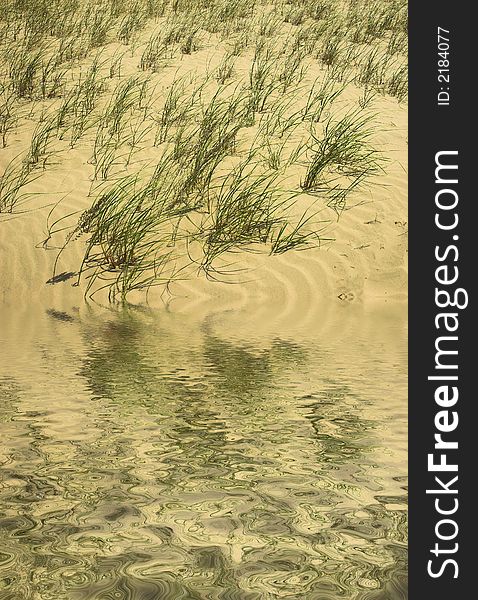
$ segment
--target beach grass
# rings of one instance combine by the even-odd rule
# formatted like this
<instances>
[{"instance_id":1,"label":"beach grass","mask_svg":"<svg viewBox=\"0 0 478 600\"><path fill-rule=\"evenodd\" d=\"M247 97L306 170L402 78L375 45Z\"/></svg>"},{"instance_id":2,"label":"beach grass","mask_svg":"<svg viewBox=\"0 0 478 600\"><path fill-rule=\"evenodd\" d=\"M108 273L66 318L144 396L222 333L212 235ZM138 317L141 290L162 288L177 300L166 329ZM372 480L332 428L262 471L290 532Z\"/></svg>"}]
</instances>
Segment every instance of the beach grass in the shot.
<instances>
[{"instance_id":1,"label":"beach grass","mask_svg":"<svg viewBox=\"0 0 478 600\"><path fill-rule=\"evenodd\" d=\"M0 7L0 150L6 154L18 134L28 139L14 159L5 160L0 182L0 213L11 213L24 206L44 173L59 167L69 151L90 153L85 167L91 184L79 222L72 224L61 247L75 242L84 244L84 261L78 270L88 293L106 288L111 299L126 298L129 292L201 273L214 280L226 275L231 253L260 250L274 255L319 245L324 235L321 211L328 208L340 214L357 190L369 184L385 165L374 139L381 126L373 106L379 96L392 96L398 103L407 101L407 15L404 0L372 2L345 0L342 7L329 0L302 0L293 3L276 0L268 4L249 0L135 0L131 2L82 0L8 1Z\"/></svg>"}]
</instances>

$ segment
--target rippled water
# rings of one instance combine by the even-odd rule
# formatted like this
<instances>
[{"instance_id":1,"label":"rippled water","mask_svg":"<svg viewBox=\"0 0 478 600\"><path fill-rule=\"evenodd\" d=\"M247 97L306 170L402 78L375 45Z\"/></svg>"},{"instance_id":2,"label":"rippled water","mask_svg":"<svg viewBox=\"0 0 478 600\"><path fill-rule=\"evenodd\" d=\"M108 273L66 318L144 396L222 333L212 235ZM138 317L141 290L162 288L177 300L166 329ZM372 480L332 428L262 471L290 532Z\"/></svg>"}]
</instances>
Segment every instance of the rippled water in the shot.
<instances>
[{"instance_id":1,"label":"rippled water","mask_svg":"<svg viewBox=\"0 0 478 600\"><path fill-rule=\"evenodd\" d=\"M246 314L212 311L196 318L169 310L128 309L113 311L85 307L80 310L30 310L21 315L13 309L2 311L1 431L0 598L20 600L209 599L260 599L277 598L389 600L406 598L406 393L405 316L399 313L342 310L326 326L318 316L313 327L253 327Z\"/></svg>"}]
</instances>

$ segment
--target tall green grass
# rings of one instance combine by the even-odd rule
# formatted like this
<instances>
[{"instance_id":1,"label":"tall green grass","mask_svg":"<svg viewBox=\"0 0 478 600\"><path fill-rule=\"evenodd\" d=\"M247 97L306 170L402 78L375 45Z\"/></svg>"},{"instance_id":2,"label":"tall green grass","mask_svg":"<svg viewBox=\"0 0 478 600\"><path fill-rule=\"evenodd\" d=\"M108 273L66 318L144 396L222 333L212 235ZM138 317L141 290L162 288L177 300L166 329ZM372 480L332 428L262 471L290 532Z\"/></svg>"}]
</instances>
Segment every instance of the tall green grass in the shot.
<instances>
[{"instance_id":1,"label":"tall green grass","mask_svg":"<svg viewBox=\"0 0 478 600\"><path fill-rule=\"evenodd\" d=\"M15 212L29 196L30 184L66 145L91 148L92 205L68 236L68 244L80 236L86 248L79 276L87 281L87 294L105 288L113 299L123 299L131 292L199 272L213 279L227 277L238 250L277 254L321 244L323 229L314 207L318 197L339 213L347 207L348 197L380 171L383 159L373 146L374 116L366 111L377 93L388 94L404 102L407 94L406 43L406 5L404 0L345 0L340 5L330 0L271 1L243 0L13 0L0 4L0 145L8 145L17 126L21 129L44 110L46 116L35 126L27 152L8 165L0 181L0 212ZM191 53L217 45L224 57L208 77L198 82L190 75L173 76L170 66L187 70ZM341 111L343 91L362 87L357 108L336 119L330 118L336 107ZM298 209L297 194L313 203L307 212ZM301 164L308 155L301 183L291 166ZM307 70L316 68L318 60L322 71L314 83ZM143 147L148 150L144 159L135 155ZM310 127L309 145L303 141Z\"/></svg>"},{"instance_id":2,"label":"tall green grass","mask_svg":"<svg viewBox=\"0 0 478 600\"><path fill-rule=\"evenodd\" d=\"M39 174L27 166L21 157L16 157L10 161L0 178L0 213L13 213L29 198L29 194L24 189L27 185L39 177Z\"/></svg>"},{"instance_id":3,"label":"tall green grass","mask_svg":"<svg viewBox=\"0 0 478 600\"><path fill-rule=\"evenodd\" d=\"M0 83L0 138L2 147L5 148L7 144L7 139L9 134L15 128L17 121L17 110L14 93L4 85Z\"/></svg>"},{"instance_id":4,"label":"tall green grass","mask_svg":"<svg viewBox=\"0 0 478 600\"><path fill-rule=\"evenodd\" d=\"M312 156L308 166L306 175L301 184L303 190L313 192L322 192L327 189L341 176L358 180L380 173L382 159L380 153L371 146L371 139L373 132L372 115L356 109L339 120L328 120L320 137L312 131L310 149Z\"/></svg>"}]
</instances>

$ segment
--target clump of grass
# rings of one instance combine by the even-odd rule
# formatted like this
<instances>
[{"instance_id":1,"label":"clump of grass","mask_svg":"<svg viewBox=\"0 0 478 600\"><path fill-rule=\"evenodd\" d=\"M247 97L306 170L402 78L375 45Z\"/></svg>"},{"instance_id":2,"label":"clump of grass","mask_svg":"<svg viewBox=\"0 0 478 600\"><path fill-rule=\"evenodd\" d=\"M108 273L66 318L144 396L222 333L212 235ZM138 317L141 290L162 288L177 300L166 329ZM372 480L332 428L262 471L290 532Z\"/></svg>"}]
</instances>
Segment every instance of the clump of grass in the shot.
<instances>
[{"instance_id":1,"label":"clump of grass","mask_svg":"<svg viewBox=\"0 0 478 600\"><path fill-rule=\"evenodd\" d=\"M211 197L207 224L202 235L204 236L203 256L201 267L207 277L215 279L226 273L216 266L217 260L225 254L240 248L247 249L253 244L265 244L269 242L275 229L281 225L280 209L286 202L281 194L276 174L257 173L250 157L228 174L220 187Z\"/></svg>"},{"instance_id":2,"label":"clump of grass","mask_svg":"<svg viewBox=\"0 0 478 600\"><path fill-rule=\"evenodd\" d=\"M406 32L400 31L392 31L387 46L387 53L392 56L396 54L406 54L408 46L408 37Z\"/></svg>"},{"instance_id":3,"label":"clump of grass","mask_svg":"<svg viewBox=\"0 0 478 600\"><path fill-rule=\"evenodd\" d=\"M6 147L8 134L15 128L17 121L17 113L15 109L15 94L4 85L0 83L0 139L3 147Z\"/></svg>"},{"instance_id":4,"label":"clump of grass","mask_svg":"<svg viewBox=\"0 0 478 600\"><path fill-rule=\"evenodd\" d=\"M166 11L169 6L170 2L169 0L145 0L143 9L148 19L156 19L164 16Z\"/></svg>"},{"instance_id":5,"label":"clump of grass","mask_svg":"<svg viewBox=\"0 0 478 600\"><path fill-rule=\"evenodd\" d=\"M70 145L73 147L87 129L93 125L91 117L100 97L106 89L105 81L100 77L100 64L97 56L83 78L82 77L65 101L65 109L72 114L71 132Z\"/></svg>"},{"instance_id":6,"label":"clump of grass","mask_svg":"<svg viewBox=\"0 0 478 600\"><path fill-rule=\"evenodd\" d=\"M281 24L280 20L277 15L274 11L267 11L269 12L264 12L257 22L257 28L256 30L258 35L263 38L269 38L275 35L279 31Z\"/></svg>"},{"instance_id":7,"label":"clump of grass","mask_svg":"<svg viewBox=\"0 0 478 600\"><path fill-rule=\"evenodd\" d=\"M283 222L276 232L271 236L271 247L270 254L282 254L291 250L297 251L304 250L315 246L319 246L323 239L317 229L317 222L313 222L316 214L307 215L305 212L296 223Z\"/></svg>"},{"instance_id":8,"label":"clump of grass","mask_svg":"<svg viewBox=\"0 0 478 600\"><path fill-rule=\"evenodd\" d=\"M295 96L281 96L270 105L268 112L262 115L259 125L259 131L264 138L269 139L277 138L280 140L285 136L292 132L301 125L303 118L302 114L300 110L295 110Z\"/></svg>"},{"instance_id":9,"label":"clump of grass","mask_svg":"<svg viewBox=\"0 0 478 600\"><path fill-rule=\"evenodd\" d=\"M59 64L57 55L53 55L41 64L40 77L40 85L41 95L43 99L52 98L56 97L61 94L64 85L64 81L66 73L66 69L58 69Z\"/></svg>"},{"instance_id":10,"label":"clump of grass","mask_svg":"<svg viewBox=\"0 0 478 600\"><path fill-rule=\"evenodd\" d=\"M118 38L122 43L128 45L131 41L133 37L138 31L144 27L146 20L146 15L144 11L144 5L140 2L135 2L122 19L120 25L119 24Z\"/></svg>"},{"instance_id":11,"label":"clump of grass","mask_svg":"<svg viewBox=\"0 0 478 600\"><path fill-rule=\"evenodd\" d=\"M72 35L67 37L61 37L56 53L56 63L59 65L83 58L87 55L88 51L82 43L82 39L75 35Z\"/></svg>"},{"instance_id":12,"label":"clump of grass","mask_svg":"<svg viewBox=\"0 0 478 600\"><path fill-rule=\"evenodd\" d=\"M146 123L148 115L148 103L146 99L149 79L144 79L138 76L133 76L119 84L114 91L100 119L97 131L91 163L95 164L94 179L107 179L112 167L122 159L126 159L126 167L129 163L134 150L138 144L149 132L152 127L150 123Z\"/></svg>"},{"instance_id":13,"label":"clump of grass","mask_svg":"<svg viewBox=\"0 0 478 600\"><path fill-rule=\"evenodd\" d=\"M323 39L317 54L318 59L325 65L330 67L336 64L339 60L343 47L343 41L341 37L332 32Z\"/></svg>"},{"instance_id":14,"label":"clump of grass","mask_svg":"<svg viewBox=\"0 0 478 600\"><path fill-rule=\"evenodd\" d=\"M128 293L136 289L143 289L169 281L175 276L174 251L172 241L176 233L175 219L181 216L183 210L177 208L174 201L175 179L172 175L170 160L166 159L156 170L154 175L145 185L141 185L138 175L125 177L102 192L92 206L81 215L77 226L70 236L70 239L82 234L89 234L84 258L79 273L79 277L85 276L88 282L85 293L95 292L105 288L109 290L109 298L113 300L118 298L124 299Z\"/></svg>"},{"instance_id":15,"label":"clump of grass","mask_svg":"<svg viewBox=\"0 0 478 600\"><path fill-rule=\"evenodd\" d=\"M227 81L233 78L235 72L234 69L235 64L235 60L233 54L227 53L224 57L217 69L215 73L215 78L220 85L224 85Z\"/></svg>"},{"instance_id":16,"label":"clump of grass","mask_svg":"<svg viewBox=\"0 0 478 600\"><path fill-rule=\"evenodd\" d=\"M406 65L402 65L397 68L391 75L387 80L385 84L385 92L396 98L400 102L406 100L408 95L408 69Z\"/></svg>"},{"instance_id":17,"label":"clump of grass","mask_svg":"<svg viewBox=\"0 0 478 600\"><path fill-rule=\"evenodd\" d=\"M337 85L332 77L326 77L315 81L309 92L306 103L302 113L304 120L309 120L315 123L321 122L323 116L329 116L326 111L343 92L346 85Z\"/></svg>"},{"instance_id":18,"label":"clump of grass","mask_svg":"<svg viewBox=\"0 0 478 600\"><path fill-rule=\"evenodd\" d=\"M12 87L16 94L20 98L31 99L34 94L37 74L41 66L43 53L43 49L39 49L32 51L23 48L16 51L10 61L9 68L9 74Z\"/></svg>"},{"instance_id":19,"label":"clump of grass","mask_svg":"<svg viewBox=\"0 0 478 600\"><path fill-rule=\"evenodd\" d=\"M260 47L256 49L249 72L249 84L248 89L250 96L250 110L255 113L264 111L267 103L271 95L277 88L279 84L276 78L276 58L270 48L263 49Z\"/></svg>"},{"instance_id":20,"label":"clump of grass","mask_svg":"<svg viewBox=\"0 0 478 600\"><path fill-rule=\"evenodd\" d=\"M112 28L114 21L114 17L112 13L112 5L107 4L105 5L97 4L88 4L81 20L78 25L78 34L86 36L87 49L92 49L97 48L106 44L108 40L108 35Z\"/></svg>"},{"instance_id":21,"label":"clump of grass","mask_svg":"<svg viewBox=\"0 0 478 600\"><path fill-rule=\"evenodd\" d=\"M95 141L94 152L92 161L94 165L94 180L101 179L106 180L112 168L116 163L117 159L121 158L118 154L120 143L107 133L105 128L99 128Z\"/></svg>"},{"instance_id":22,"label":"clump of grass","mask_svg":"<svg viewBox=\"0 0 478 600\"><path fill-rule=\"evenodd\" d=\"M195 29L189 32L182 38L180 46L180 50L182 54L189 55L199 50L200 49L200 45L198 33L199 33L199 29Z\"/></svg>"},{"instance_id":23,"label":"clump of grass","mask_svg":"<svg viewBox=\"0 0 478 600\"><path fill-rule=\"evenodd\" d=\"M303 48L306 54L313 56L318 56L318 50L324 34L322 26L318 23L314 22L307 22L307 23L299 27L295 33L293 39L295 44L299 47Z\"/></svg>"},{"instance_id":24,"label":"clump of grass","mask_svg":"<svg viewBox=\"0 0 478 600\"><path fill-rule=\"evenodd\" d=\"M228 100L222 100L218 91L204 108L198 125L188 133L188 138L184 138L180 148L176 148L176 154L180 157L179 161L184 173L184 181L181 195L184 202L191 203L201 205L204 201L203 195L210 184L214 171L225 157L234 153L236 145L236 136L243 125L242 116L242 98L239 94Z\"/></svg>"},{"instance_id":25,"label":"clump of grass","mask_svg":"<svg viewBox=\"0 0 478 600\"><path fill-rule=\"evenodd\" d=\"M272 141L270 137L265 136L261 150L265 152L265 163L271 171L278 171L286 168L297 161L302 152L302 145L297 145L295 149L285 158L286 149L290 143L291 136L289 135L282 140Z\"/></svg>"},{"instance_id":26,"label":"clump of grass","mask_svg":"<svg viewBox=\"0 0 478 600\"><path fill-rule=\"evenodd\" d=\"M358 101L359 106L363 109L366 109L372 102L375 98L377 94L377 92L372 88L365 87L361 96Z\"/></svg>"},{"instance_id":27,"label":"clump of grass","mask_svg":"<svg viewBox=\"0 0 478 600\"><path fill-rule=\"evenodd\" d=\"M371 52L367 53L359 64L358 72L355 79L356 83L367 88L373 88L382 93L386 93L397 98L400 102L406 99L408 92L408 72L407 65L403 63L403 60L395 58L389 54L385 53L378 48L374 48Z\"/></svg>"},{"instance_id":28,"label":"clump of grass","mask_svg":"<svg viewBox=\"0 0 478 600\"><path fill-rule=\"evenodd\" d=\"M115 53L110 63L109 70L109 78L112 79L115 77L121 78L121 71L122 63L125 53L118 53L120 54Z\"/></svg>"},{"instance_id":29,"label":"clump of grass","mask_svg":"<svg viewBox=\"0 0 478 600\"><path fill-rule=\"evenodd\" d=\"M155 33L150 38L142 54L140 62L140 68L143 70L149 70L153 72L158 72L166 64L168 59L171 58L171 53L164 41L160 33Z\"/></svg>"},{"instance_id":30,"label":"clump of grass","mask_svg":"<svg viewBox=\"0 0 478 600\"><path fill-rule=\"evenodd\" d=\"M283 11L283 18L284 22L289 23L296 26L302 25L307 17L307 13L305 7L295 7L292 5L287 5Z\"/></svg>"},{"instance_id":31,"label":"clump of grass","mask_svg":"<svg viewBox=\"0 0 478 600\"><path fill-rule=\"evenodd\" d=\"M190 54L198 50L200 47L199 33L200 29L198 25L194 21L192 15L188 15L180 19L172 21L169 26L165 29L161 35L162 44L167 48L173 47L177 46L182 54Z\"/></svg>"},{"instance_id":32,"label":"clump of grass","mask_svg":"<svg viewBox=\"0 0 478 600\"><path fill-rule=\"evenodd\" d=\"M130 163L134 153L142 148L142 144L149 136L152 126L150 122L140 117L135 120L133 118L129 123L129 131L126 137L126 144L129 148L126 159L125 167L128 167Z\"/></svg>"},{"instance_id":33,"label":"clump of grass","mask_svg":"<svg viewBox=\"0 0 478 600\"><path fill-rule=\"evenodd\" d=\"M312 142L310 146L312 153L312 159L308 167L306 175L301 184L303 190L313 192L322 191L328 187L332 181L341 175L350 178L354 178L374 175L380 170L381 158L378 152L370 145L370 139L373 132L371 128L372 115L362 113L356 110L337 121L329 120L325 126L322 137L312 133Z\"/></svg>"},{"instance_id":34,"label":"clump of grass","mask_svg":"<svg viewBox=\"0 0 478 600\"><path fill-rule=\"evenodd\" d=\"M278 75L278 79L281 85L282 93L286 93L287 89L293 85L293 86L297 87L303 79L306 73L307 68L304 62L305 55L304 50L301 46L294 45L292 49L293 50L285 49L286 57Z\"/></svg>"},{"instance_id":35,"label":"clump of grass","mask_svg":"<svg viewBox=\"0 0 478 600\"><path fill-rule=\"evenodd\" d=\"M265 171L258 172L254 152L224 178L222 185L212 193L207 221L201 232L204 237L201 268L209 279L217 279L226 276L231 272L230 265L225 261L227 256L240 249L244 251L256 251L265 246L269 248L270 254L278 254L293 250L299 250L320 243L320 238L313 220L315 214L308 215L304 213L295 223L288 213L294 202L294 195L285 194L277 173Z\"/></svg>"},{"instance_id":36,"label":"clump of grass","mask_svg":"<svg viewBox=\"0 0 478 600\"><path fill-rule=\"evenodd\" d=\"M9 163L0 178L0 213L12 213L16 207L28 198L28 194L23 192L23 188L34 180L39 175L33 173L33 171L26 166L24 160L19 160L18 156Z\"/></svg>"},{"instance_id":37,"label":"clump of grass","mask_svg":"<svg viewBox=\"0 0 478 600\"><path fill-rule=\"evenodd\" d=\"M29 171L41 165L45 168L47 159L51 154L50 144L53 136L57 131L57 115L54 113L48 116L42 116L33 133L30 147L24 160L26 170Z\"/></svg>"},{"instance_id":38,"label":"clump of grass","mask_svg":"<svg viewBox=\"0 0 478 600\"><path fill-rule=\"evenodd\" d=\"M308 17L317 21L321 20L330 19L333 11L333 6L330 0L312 0L311 2L307 2L305 9Z\"/></svg>"},{"instance_id":39,"label":"clump of grass","mask_svg":"<svg viewBox=\"0 0 478 600\"><path fill-rule=\"evenodd\" d=\"M124 122L134 108L140 106L143 95L143 82L139 77L133 76L118 85L114 92L105 112L103 124L107 127L111 134L117 135L121 132Z\"/></svg>"},{"instance_id":40,"label":"clump of grass","mask_svg":"<svg viewBox=\"0 0 478 600\"><path fill-rule=\"evenodd\" d=\"M355 43L372 43L374 40L385 37L387 31L393 30L396 13L399 9L398 2L385 2L377 1L369 2L357 1L359 2L349 3L345 19L345 24L348 29L352 31L352 38Z\"/></svg>"},{"instance_id":41,"label":"clump of grass","mask_svg":"<svg viewBox=\"0 0 478 600\"><path fill-rule=\"evenodd\" d=\"M247 23L252 21L256 0L214 0L203 4L204 11L202 15L202 27L210 33L229 33L231 25L238 24L242 24L242 30Z\"/></svg>"},{"instance_id":42,"label":"clump of grass","mask_svg":"<svg viewBox=\"0 0 478 600\"><path fill-rule=\"evenodd\" d=\"M184 77L174 80L168 92L161 112L159 116L156 120L158 124L154 144L159 145L165 142L172 127L180 125L187 121L197 102L202 88L201 86L190 93L187 92L188 82Z\"/></svg>"},{"instance_id":43,"label":"clump of grass","mask_svg":"<svg viewBox=\"0 0 478 600\"><path fill-rule=\"evenodd\" d=\"M369 87L372 86L378 89L382 90L384 85L389 67L389 57L382 52L379 48L375 48L370 52L368 53L360 63L358 73L356 77L356 82L360 85Z\"/></svg>"},{"instance_id":44,"label":"clump of grass","mask_svg":"<svg viewBox=\"0 0 478 600\"><path fill-rule=\"evenodd\" d=\"M247 31L243 31L238 35L234 36L229 42L230 52L232 56L239 56L245 49L249 44L249 35Z\"/></svg>"}]
</instances>

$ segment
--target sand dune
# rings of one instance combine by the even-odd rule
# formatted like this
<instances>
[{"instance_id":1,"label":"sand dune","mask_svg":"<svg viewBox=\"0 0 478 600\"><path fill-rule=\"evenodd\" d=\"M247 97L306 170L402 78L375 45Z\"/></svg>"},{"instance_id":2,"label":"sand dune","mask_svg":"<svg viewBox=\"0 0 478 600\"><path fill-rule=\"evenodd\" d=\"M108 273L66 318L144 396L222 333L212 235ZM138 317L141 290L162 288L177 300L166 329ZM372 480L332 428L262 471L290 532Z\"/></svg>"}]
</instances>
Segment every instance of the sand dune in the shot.
<instances>
[{"instance_id":1,"label":"sand dune","mask_svg":"<svg viewBox=\"0 0 478 600\"><path fill-rule=\"evenodd\" d=\"M283 319L306 319L315 306L328 302L340 304L376 301L404 301L407 293L407 196L406 154L407 108L389 96L378 95L369 108L376 116L375 146L387 159L381 174L350 197L348 208L339 217L331 210L324 209L324 217L328 222L324 235L334 240L322 242L320 247L303 251L291 251L279 256L256 255L244 252L234 255L233 259L244 272L224 283L197 276L173 283L166 295L162 289L153 289L146 300L153 306L171 302L180 310L196 310L199 304L220 301L234 309L274 304L279 307ZM82 212L91 206L95 196L91 160L92 131L72 149L66 142L58 143L53 156L38 179L28 186L29 196L10 214L0 214L1 301L9 305L26 306L35 301L49 307L77 305L84 301L85 279L78 285L72 276L55 284L47 283L53 275L78 273L84 252L84 237L70 244L57 260L58 251L68 233L60 231L48 239L47 223L58 222L54 229L72 227ZM190 73L197 79L216 68L224 54L225 44L212 38L205 47L189 56L181 56L171 60L161 76L153 75L153 81L164 94L178 75ZM44 101L33 107L31 115L21 119L6 148L0 150L0 165L2 169L28 146L35 124L41 112L54 110L57 103ZM143 33L135 48L123 56L122 78L138 72L139 57L152 27ZM145 147L135 154L133 162L137 167L154 160L158 152L157 148ZM338 114L359 96L360 89L350 84L337 104ZM236 63L236 78L245 77L252 56L247 51ZM318 63L310 62L305 81L308 85L324 72ZM293 185L298 186L304 167L298 166L290 172ZM121 45L111 44L104 52L105 59L116 56ZM132 293L129 299L134 303L146 302L143 293Z\"/></svg>"},{"instance_id":2,"label":"sand dune","mask_svg":"<svg viewBox=\"0 0 478 600\"><path fill-rule=\"evenodd\" d=\"M190 301L223 297L230 301L235 297L241 305L250 298L253 302L279 301L285 306L329 299L343 301L355 301L373 298L407 298L407 193L405 172L390 167L371 194L357 195L354 202L363 204L352 208L341 215L337 222L331 224L326 233L335 238L320 248L303 251L292 251L277 257L242 255L239 259L240 264L247 268L246 282L239 281L233 285L210 281L200 278L175 283L171 289L172 297ZM42 249L41 244L46 238L46 219L51 206L33 208L29 202L25 213L4 218L1 224L0 251L2 258L0 287L4 303L28 303L35 299L47 304L53 304L65 297L74 302L81 302L82 294L81 286L72 288L71 280L54 285L45 284L52 277L56 251ZM41 185L41 198L35 198L34 203L47 205L64 191L69 194L57 214L57 218L89 207L88 198L84 191L89 184L84 160L70 160L70 170ZM82 249L80 244L67 248L57 266L57 272L77 271L82 259ZM403 109L396 106L397 120L404 120ZM390 135L389 144L397 145L397 135ZM406 148L403 140L401 160L405 158ZM150 302L159 302L154 292L150 297Z\"/></svg>"}]
</instances>

